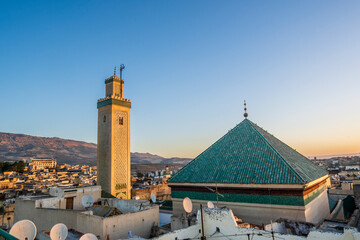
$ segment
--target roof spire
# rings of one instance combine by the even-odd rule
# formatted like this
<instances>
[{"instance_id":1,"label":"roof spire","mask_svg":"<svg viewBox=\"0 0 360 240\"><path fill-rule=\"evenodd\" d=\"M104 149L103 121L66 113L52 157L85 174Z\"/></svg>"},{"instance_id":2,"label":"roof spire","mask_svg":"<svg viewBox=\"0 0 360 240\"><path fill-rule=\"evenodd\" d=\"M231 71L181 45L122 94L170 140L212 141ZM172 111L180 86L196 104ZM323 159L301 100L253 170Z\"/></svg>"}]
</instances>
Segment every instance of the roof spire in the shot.
<instances>
[{"instance_id":1,"label":"roof spire","mask_svg":"<svg viewBox=\"0 0 360 240\"><path fill-rule=\"evenodd\" d=\"M114 76L116 76L116 65L114 68Z\"/></svg>"},{"instance_id":2,"label":"roof spire","mask_svg":"<svg viewBox=\"0 0 360 240\"><path fill-rule=\"evenodd\" d=\"M245 111L247 111L246 104L246 100L244 100L244 117L247 118L248 117L248 113Z\"/></svg>"}]
</instances>

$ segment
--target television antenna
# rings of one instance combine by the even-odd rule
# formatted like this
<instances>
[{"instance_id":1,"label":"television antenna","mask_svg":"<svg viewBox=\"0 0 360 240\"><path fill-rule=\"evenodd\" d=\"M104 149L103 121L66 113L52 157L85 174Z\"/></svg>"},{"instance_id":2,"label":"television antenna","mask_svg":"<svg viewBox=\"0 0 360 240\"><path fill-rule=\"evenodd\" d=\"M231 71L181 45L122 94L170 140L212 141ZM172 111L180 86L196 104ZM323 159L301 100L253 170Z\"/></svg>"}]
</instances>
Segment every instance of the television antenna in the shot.
<instances>
[{"instance_id":1,"label":"television antenna","mask_svg":"<svg viewBox=\"0 0 360 240\"><path fill-rule=\"evenodd\" d=\"M79 240L98 240L98 238L93 234L91 233L87 233L83 235Z\"/></svg>"},{"instance_id":2,"label":"television antenna","mask_svg":"<svg viewBox=\"0 0 360 240\"><path fill-rule=\"evenodd\" d=\"M154 203L156 202L156 195L153 193L151 193L151 202Z\"/></svg>"},{"instance_id":3,"label":"television antenna","mask_svg":"<svg viewBox=\"0 0 360 240\"><path fill-rule=\"evenodd\" d=\"M205 186L205 188L206 188L212 192L216 193L217 201L217 208L219 208L219 202L218 204L219 200L218 199L219 195L224 198L226 197L218 192L217 183L216 184L215 190L209 187Z\"/></svg>"},{"instance_id":4,"label":"television antenna","mask_svg":"<svg viewBox=\"0 0 360 240\"><path fill-rule=\"evenodd\" d=\"M21 240L34 240L36 235L37 231L35 224L32 221L28 220L23 220L16 222L10 230L9 233L15 237Z\"/></svg>"},{"instance_id":5,"label":"television antenna","mask_svg":"<svg viewBox=\"0 0 360 240\"><path fill-rule=\"evenodd\" d=\"M121 64L120 67L120 79L122 79L122 71L125 69L125 65L123 64Z\"/></svg>"},{"instance_id":6,"label":"television antenna","mask_svg":"<svg viewBox=\"0 0 360 240\"><path fill-rule=\"evenodd\" d=\"M204 229L204 224L203 213L203 209L202 204L200 204L201 218L201 234L202 232L201 240L206 240Z\"/></svg>"},{"instance_id":7,"label":"television antenna","mask_svg":"<svg viewBox=\"0 0 360 240\"><path fill-rule=\"evenodd\" d=\"M209 201L207 203L207 207L210 208L214 208L214 206L213 202Z\"/></svg>"},{"instance_id":8,"label":"television antenna","mask_svg":"<svg viewBox=\"0 0 360 240\"><path fill-rule=\"evenodd\" d=\"M61 223L58 223L53 226L50 232L50 239L53 240L65 240L68 234L68 229L65 224Z\"/></svg>"},{"instance_id":9,"label":"television antenna","mask_svg":"<svg viewBox=\"0 0 360 240\"><path fill-rule=\"evenodd\" d=\"M81 200L83 207L86 208L93 206L94 202L94 198L90 195L84 195Z\"/></svg>"}]
</instances>

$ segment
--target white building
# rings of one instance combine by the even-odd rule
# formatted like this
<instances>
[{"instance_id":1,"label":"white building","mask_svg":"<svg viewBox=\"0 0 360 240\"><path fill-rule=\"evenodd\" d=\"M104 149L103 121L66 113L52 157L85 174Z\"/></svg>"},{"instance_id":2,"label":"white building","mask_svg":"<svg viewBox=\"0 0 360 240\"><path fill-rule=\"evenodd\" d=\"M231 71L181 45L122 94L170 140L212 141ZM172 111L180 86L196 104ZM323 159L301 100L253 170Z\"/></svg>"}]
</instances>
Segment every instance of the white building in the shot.
<instances>
[{"instance_id":1,"label":"white building","mask_svg":"<svg viewBox=\"0 0 360 240\"><path fill-rule=\"evenodd\" d=\"M360 166L358 165L349 165L351 166L346 166L345 169L346 171L351 170L360 170Z\"/></svg>"},{"instance_id":2,"label":"white building","mask_svg":"<svg viewBox=\"0 0 360 240\"><path fill-rule=\"evenodd\" d=\"M51 159L31 159L31 163L29 164L32 168L33 171L40 170L48 168L56 168L57 164L56 160L53 158L49 158Z\"/></svg>"},{"instance_id":3,"label":"white building","mask_svg":"<svg viewBox=\"0 0 360 240\"><path fill-rule=\"evenodd\" d=\"M35 223L38 232L48 232L56 223L64 223L69 229L71 228L83 233L93 233L100 239L117 239L127 237L129 231L138 236L149 238L153 227L159 226L159 209L158 205L152 205L147 201L126 200L113 198L109 199L105 198L101 198L101 186L87 186L89 187L69 188L50 188L50 195L22 197L16 199L14 221L29 219ZM91 195L95 201L92 207L86 209L81 205L81 200L84 195Z\"/></svg>"}]
</instances>

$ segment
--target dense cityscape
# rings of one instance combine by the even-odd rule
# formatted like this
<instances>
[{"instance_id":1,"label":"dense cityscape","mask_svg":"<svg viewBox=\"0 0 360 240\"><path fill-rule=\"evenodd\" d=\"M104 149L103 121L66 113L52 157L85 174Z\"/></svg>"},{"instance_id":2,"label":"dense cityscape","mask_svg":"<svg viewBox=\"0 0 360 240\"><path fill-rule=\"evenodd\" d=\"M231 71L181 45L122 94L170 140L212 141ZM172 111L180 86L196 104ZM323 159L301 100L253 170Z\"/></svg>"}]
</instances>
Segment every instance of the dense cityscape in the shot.
<instances>
[{"instance_id":1,"label":"dense cityscape","mask_svg":"<svg viewBox=\"0 0 360 240\"><path fill-rule=\"evenodd\" d=\"M1 168L0 183L1 193L0 191L2 223L1 228L7 230L14 224L14 210L16 198L27 196L36 196L49 193L49 188L76 188L96 185L97 166L81 165L57 164L56 159L33 159L11 162L2 161L0 164ZM337 206L339 202L346 203L343 215L333 218L332 223L333 225L336 221L340 227L344 222L353 227L360 227L354 223L353 219L358 212L358 206L360 202L360 156L341 156L324 159L319 159L313 158L312 161L329 172L329 176L331 181L331 185L328 190L329 200L333 209ZM157 164L144 166L140 164L135 164L132 173L132 199L150 201L152 193L156 196L158 201L165 205L160 207L160 211L167 213L172 210L171 197L171 190L167 184L167 180L170 176L178 171L183 166L176 164L168 166ZM260 228L255 225L238 221L239 226ZM168 232L171 228L165 224L162 228L162 232ZM192 220L194 225L195 220Z\"/></svg>"}]
</instances>

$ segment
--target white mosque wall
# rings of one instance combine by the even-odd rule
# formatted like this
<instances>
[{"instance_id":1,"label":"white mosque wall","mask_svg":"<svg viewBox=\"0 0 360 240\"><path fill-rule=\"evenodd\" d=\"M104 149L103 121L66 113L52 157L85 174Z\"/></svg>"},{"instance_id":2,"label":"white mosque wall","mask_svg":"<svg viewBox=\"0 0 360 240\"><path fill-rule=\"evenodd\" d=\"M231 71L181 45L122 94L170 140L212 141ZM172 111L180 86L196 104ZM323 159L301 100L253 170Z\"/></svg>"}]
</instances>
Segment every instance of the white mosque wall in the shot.
<instances>
[{"instance_id":1,"label":"white mosque wall","mask_svg":"<svg viewBox=\"0 0 360 240\"><path fill-rule=\"evenodd\" d=\"M260 225L264 224L268 224L272 221L282 218L305 222L306 221L305 212L305 206L293 206L270 204L253 204L249 203L229 202L219 202L219 208L226 207L232 210L235 216L241 219L245 222L247 222ZM182 214L185 214L182 203L183 199L173 199L173 209L174 215L179 216ZM196 200L192 200L194 212L200 209L200 204L207 206L207 201ZM216 207L216 202L214 202L214 203Z\"/></svg>"},{"instance_id":2,"label":"white mosque wall","mask_svg":"<svg viewBox=\"0 0 360 240\"><path fill-rule=\"evenodd\" d=\"M307 204L305 208L306 222L310 222L316 224L320 222L324 219L328 219L330 216L330 211L328 199L327 191L323 191L321 194L309 203Z\"/></svg>"},{"instance_id":3,"label":"white mosque wall","mask_svg":"<svg viewBox=\"0 0 360 240\"><path fill-rule=\"evenodd\" d=\"M305 206L295 206L271 204L258 204L234 202L227 202L219 201L219 208L226 207L232 210L235 216L241 219L245 222L261 225L264 224L268 224L280 218L288 219L296 221L307 222L317 224L324 219L328 219L330 216L330 212L328 200L327 191L323 191L322 193ZM175 216L179 216L185 213L183 206L183 199L179 199L173 198L173 212ZM207 206L207 201L193 199L193 211L195 212L200 208L200 204ZM214 202L215 206L216 202Z\"/></svg>"}]
</instances>

